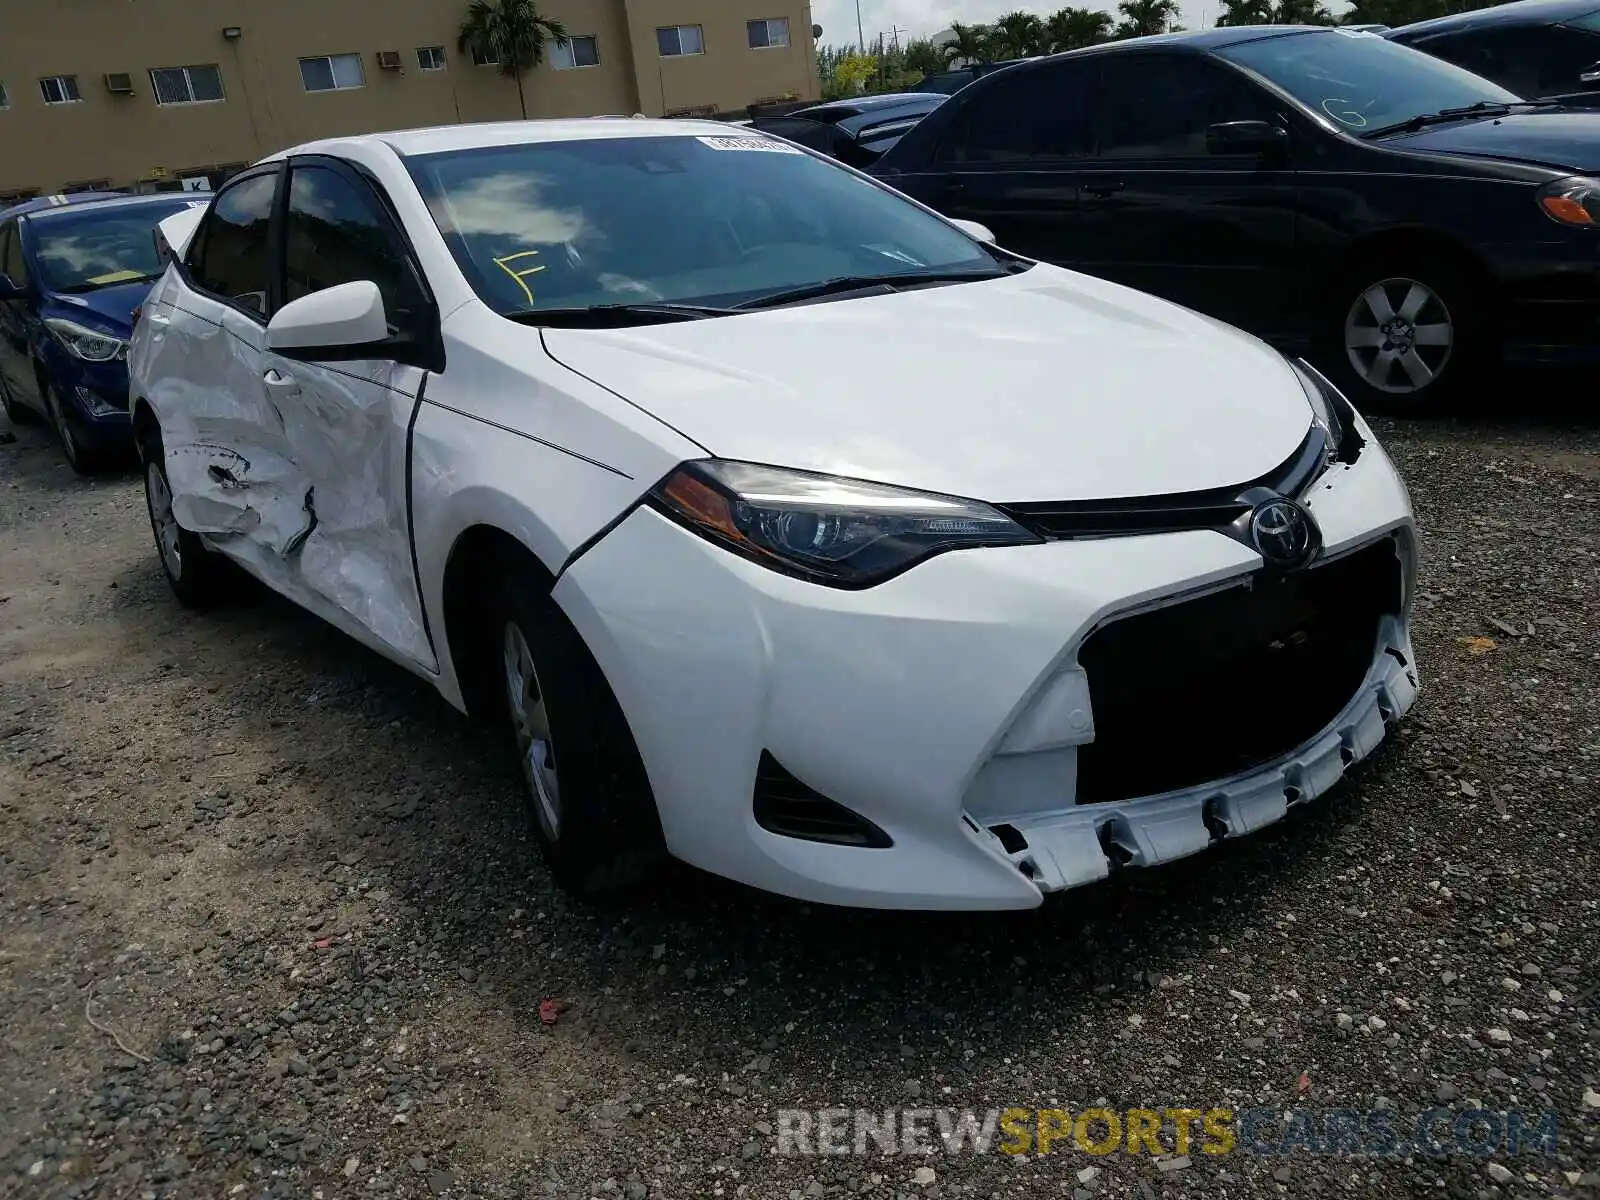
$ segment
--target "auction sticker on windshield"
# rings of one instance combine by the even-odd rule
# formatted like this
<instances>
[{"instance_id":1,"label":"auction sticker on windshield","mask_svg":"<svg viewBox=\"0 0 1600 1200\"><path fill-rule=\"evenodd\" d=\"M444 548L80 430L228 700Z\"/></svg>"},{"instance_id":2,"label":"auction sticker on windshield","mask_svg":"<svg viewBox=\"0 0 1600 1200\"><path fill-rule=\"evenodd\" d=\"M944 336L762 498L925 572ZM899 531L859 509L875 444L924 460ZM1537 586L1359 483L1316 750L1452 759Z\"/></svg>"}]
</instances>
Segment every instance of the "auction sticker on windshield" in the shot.
<instances>
[{"instance_id":1,"label":"auction sticker on windshield","mask_svg":"<svg viewBox=\"0 0 1600 1200\"><path fill-rule=\"evenodd\" d=\"M696 138L699 142L711 148L721 150L770 152L796 155L804 153L796 148L767 138L746 136L711 136Z\"/></svg>"}]
</instances>

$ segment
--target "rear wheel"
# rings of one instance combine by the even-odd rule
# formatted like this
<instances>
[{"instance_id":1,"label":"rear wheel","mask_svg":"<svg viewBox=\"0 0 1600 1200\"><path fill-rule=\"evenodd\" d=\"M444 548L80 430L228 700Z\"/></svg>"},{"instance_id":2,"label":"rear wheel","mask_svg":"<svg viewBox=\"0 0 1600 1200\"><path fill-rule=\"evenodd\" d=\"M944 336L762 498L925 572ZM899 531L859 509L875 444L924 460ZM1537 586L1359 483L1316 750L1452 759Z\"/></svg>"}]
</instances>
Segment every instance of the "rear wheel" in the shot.
<instances>
[{"instance_id":1,"label":"rear wheel","mask_svg":"<svg viewBox=\"0 0 1600 1200\"><path fill-rule=\"evenodd\" d=\"M230 576L228 560L207 548L196 534L185 529L178 523L173 506L173 494L164 464L164 452L159 433L151 430L142 442L147 508L158 554L170 586L181 603L190 608L209 608L226 597Z\"/></svg>"},{"instance_id":2,"label":"rear wheel","mask_svg":"<svg viewBox=\"0 0 1600 1200\"><path fill-rule=\"evenodd\" d=\"M1401 414L1433 411L1458 396L1482 359L1485 331L1481 308L1464 273L1447 260L1419 257L1415 259L1369 260L1348 274L1336 291L1325 321L1325 355L1342 386L1357 406Z\"/></svg>"},{"instance_id":3,"label":"rear wheel","mask_svg":"<svg viewBox=\"0 0 1600 1200\"><path fill-rule=\"evenodd\" d=\"M489 600L480 631L485 680L491 663L500 683L497 706L522 777L530 816L545 859L558 883L580 896L598 896L628 889L651 878L667 858L650 783L621 707L580 636L548 593L529 582L507 579Z\"/></svg>"},{"instance_id":4,"label":"rear wheel","mask_svg":"<svg viewBox=\"0 0 1600 1200\"><path fill-rule=\"evenodd\" d=\"M33 412L14 399L4 377L0 374L0 409L13 425L21 425L34 419Z\"/></svg>"}]
</instances>

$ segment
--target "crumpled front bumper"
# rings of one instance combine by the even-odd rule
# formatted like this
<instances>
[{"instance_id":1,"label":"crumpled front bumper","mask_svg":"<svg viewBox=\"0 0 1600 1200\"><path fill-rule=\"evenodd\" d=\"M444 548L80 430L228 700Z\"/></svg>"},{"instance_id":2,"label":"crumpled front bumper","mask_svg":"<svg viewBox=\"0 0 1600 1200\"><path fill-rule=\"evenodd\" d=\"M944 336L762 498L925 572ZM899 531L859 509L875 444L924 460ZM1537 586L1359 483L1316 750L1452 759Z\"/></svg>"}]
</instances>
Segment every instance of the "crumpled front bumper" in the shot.
<instances>
[{"instance_id":1,"label":"crumpled front bumper","mask_svg":"<svg viewBox=\"0 0 1600 1200\"><path fill-rule=\"evenodd\" d=\"M843 591L806 584L733 556L644 507L635 511L563 573L554 594L588 644L617 694L649 773L669 849L690 864L771 891L817 902L904 909L1004 909L1037 906L1045 893L1103 878L1115 865L1155 865L1204 849L1214 838L1246 834L1326 791L1350 765L1371 753L1417 694L1407 617L1414 576L1414 531L1409 498L1391 463L1363 426L1368 445L1355 464L1334 466L1303 499L1318 520L1329 560L1391 538L1403 563L1405 597L1380 624L1365 678L1332 722L1290 752L1197 787L1120 801L1076 803L1074 753L1094 737L1094 713L1077 655L1091 633L1122 616L1235 584L1263 567L1255 551L1217 532L1202 530L947 553L869 590ZM810 789L870 822L893 842L883 849L831 844L774 833L755 818L753 790L764 751ZM1151 729L1150 754L1163 754L1162 730Z\"/></svg>"}]
</instances>

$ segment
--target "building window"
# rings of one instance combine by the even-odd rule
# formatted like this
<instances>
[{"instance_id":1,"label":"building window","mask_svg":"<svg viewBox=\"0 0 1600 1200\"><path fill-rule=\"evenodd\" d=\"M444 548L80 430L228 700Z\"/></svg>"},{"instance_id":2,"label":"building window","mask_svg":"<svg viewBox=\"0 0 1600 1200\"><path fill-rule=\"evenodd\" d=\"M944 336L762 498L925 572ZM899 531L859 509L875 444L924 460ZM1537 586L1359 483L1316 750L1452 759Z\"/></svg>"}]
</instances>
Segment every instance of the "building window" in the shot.
<instances>
[{"instance_id":1,"label":"building window","mask_svg":"<svg viewBox=\"0 0 1600 1200\"><path fill-rule=\"evenodd\" d=\"M787 17L779 18L750 20L746 23L749 48L780 48L789 46L789 21Z\"/></svg>"},{"instance_id":2,"label":"building window","mask_svg":"<svg viewBox=\"0 0 1600 1200\"><path fill-rule=\"evenodd\" d=\"M299 62L303 83L306 91L313 92L359 88L365 84L360 54L349 53L328 56L301 58Z\"/></svg>"},{"instance_id":3,"label":"building window","mask_svg":"<svg viewBox=\"0 0 1600 1200\"><path fill-rule=\"evenodd\" d=\"M657 28L659 54L663 57L700 54L704 52L702 27L698 25L682 25L678 26Z\"/></svg>"},{"instance_id":4,"label":"building window","mask_svg":"<svg viewBox=\"0 0 1600 1200\"><path fill-rule=\"evenodd\" d=\"M498 66L498 59L489 52L475 46L471 50L472 62L477 66Z\"/></svg>"},{"instance_id":5,"label":"building window","mask_svg":"<svg viewBox=\"0 0 1600 1200\"><path fill-rule=\"evenodd\" d=\"M419 47L417 54L419 68L424 71L433 71L444 70L446 66L445 50L443 46Z\"/></svg>"},{"instance_id":6,"label":"building window","mask_svg":"<svg viewBox=\"0 0 1600 1200\"><path fill-rule=\"evenodd\" d=\"M161 105L187 104L220 101L224 96L219 67L215 64L173 68L151 69L150 76L156 102Z\"/></svg>"},{"instance_id":7,"label":"building window","mask_svg":"<svg viewBox=\"0 0 1600 1200\"><path fill-rule=\"evenodd\" d=\"M76 76L72 75L43 78L39 81L42 95L46 104L61 104L79 102L81 97L78 87Z\"/></svg>"},{"instance_id":8,"label":"building window","mask_svg":"<svg viewBox=\"0 0 1600 1200\"><path fill-rule=\"evenodd\" d=\"M559 42L550 47L549 60L554 69L568 69L598 66L599 60L596 36L574 36L563 42Z\"/></svg>"}]
</instances>

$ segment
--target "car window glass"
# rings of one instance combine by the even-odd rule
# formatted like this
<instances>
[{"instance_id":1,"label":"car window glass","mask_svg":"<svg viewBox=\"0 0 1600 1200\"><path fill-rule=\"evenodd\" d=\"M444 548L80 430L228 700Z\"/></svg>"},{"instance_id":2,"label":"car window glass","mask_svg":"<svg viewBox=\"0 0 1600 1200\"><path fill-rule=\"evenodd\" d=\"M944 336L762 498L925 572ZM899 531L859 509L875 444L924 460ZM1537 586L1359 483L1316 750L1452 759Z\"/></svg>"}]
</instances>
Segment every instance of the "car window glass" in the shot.
<instances>
[{"instance_id":1,"label":"car window glass","mask_svg":"<svg viewBox=\"0 0 1600 1200\"><path fill-rule=\"evenodd\" d=\"M834 154L840 139L836 129L831 125L808 119L795 117L767 119L756 122L754 127L824 153Z\"/></svg>"},{"instance_id":2,"label":"car window glass","mask_svg":"<svg viewBox=\"0 0 1600 1200\"><path fill-rule=\"evenodd\" d=\"M1416 44L1418 48L1486 77L1523 96L1536 97L1580 90L1584 85L1579 76L1600 61L1600 34L1562 26L1493 28L1440 37Z\"/></svg>"},{"instance_id":3,"label":"car window glass","mask_svg":"<svg viewBox=\"0 0 1600 1200\"><path fill-rule=\"evenodd\" d=\"M18 287L27 284L27 271L23 257L20 230L17 224L13 223L0 230L0 251L4 256L0 263L0 268Z\"/></svg>"},{"instance_id":4,"label":"car window glass","mask_svg":"<svg viewBox=\"0 0 1600 1200\"><path fill-rule=\"evenodd\" d=\"M224 188L203 223L188 265L196 286L263 317L268 311L270 268L269 230L277 179L276 173L254 176Z\"/></svg>"},{"instance_id":5,"label":"car window glass","mask_svg":"<svg viewBox=\"0 0 1600 1200\"><path fill-rule=\"evenodd\" d=\"M132 204L101 204L69 205L39 214L31 223L32 253L42 283L56 293L87 294L103 288L156 279L165 268L153 235L158 222L185 209L189 202L178 199L167 201L149 201Z\"/></svg>"},{"instance_id":6,"label":"car window glass","mask_svg":"<svg viewBox=\"0 0 1600 1200\"><path fill-rule=\"evenodd\" d=\"M392 327L404 325L404 314L415 311L423 295L406 251L371 190L335 170L320 166L296 166L292 172L286 220L285 260L286 302L327 288L354 281L371 281L378 286Z\"/></svg>"},{"instance_id":7,"label":"car window glass","mask_svg":"<svg viewBox=\"0 0 1600 1200\"><path fill-rule=\"evenodd\" d=\"M914 203L835 164L761 134L747 132L736 135L662 135L540 142L407 157L406 162L457 261L479 295L499 312L653 301L733 304L847 275L943 272L999 273L995 256Z\"/></svg>"},{"instance_id":8,"label":"car window glass","mask_svg":"<svg viewBox=\"0 0 1600 1200\"><path fill-rule=\"evenodd\" d=\"M939 160L951 163L1023 163L1081 156L1086 150L1086 110L1091 69L1080 63L1065 63L1012 72L984 87L952 127L938 153Z\"/></svg>"},{"instance_id":9,"label":"car window glass","mask_svg":"<svg viewBox=\"0 0 1600 1200\"><path fill-rule=\"evenodd\" d=\"M1196 57L1118 56L1104 60L1099 93L1097 143L1101 158L1208 158L1206 127L1221 122L1271 119L1271 105L1254 85Z\"/></svg>"}]
</instances>

